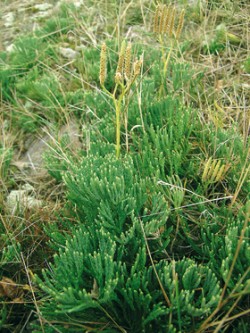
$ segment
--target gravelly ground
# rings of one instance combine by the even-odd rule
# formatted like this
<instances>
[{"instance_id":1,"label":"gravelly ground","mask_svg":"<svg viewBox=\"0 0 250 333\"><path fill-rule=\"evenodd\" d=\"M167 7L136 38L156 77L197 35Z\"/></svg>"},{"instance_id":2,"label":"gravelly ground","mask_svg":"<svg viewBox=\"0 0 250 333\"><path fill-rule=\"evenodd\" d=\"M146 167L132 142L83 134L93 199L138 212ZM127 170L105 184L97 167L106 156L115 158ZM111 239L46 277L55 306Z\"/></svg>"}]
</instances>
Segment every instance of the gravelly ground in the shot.
<instances>
[{"instance_id":1,"label":"gravelly ground","mask_svg":"<svg viewBox=\"0 0 250 333\"><path fill-rule=\"evenodd\" d=\"M5 50L9 48L13 41L18 35L38 28L40 24L41 20L52 15L58 8L61 3L66 1L56 0L41 1L37 0L25 0L21 1L5 0L0 0L0 32L1 30L0 39L0 51ZM84 1L68 1L77 5L80 5Z\"/></svg>"}]
</instances>

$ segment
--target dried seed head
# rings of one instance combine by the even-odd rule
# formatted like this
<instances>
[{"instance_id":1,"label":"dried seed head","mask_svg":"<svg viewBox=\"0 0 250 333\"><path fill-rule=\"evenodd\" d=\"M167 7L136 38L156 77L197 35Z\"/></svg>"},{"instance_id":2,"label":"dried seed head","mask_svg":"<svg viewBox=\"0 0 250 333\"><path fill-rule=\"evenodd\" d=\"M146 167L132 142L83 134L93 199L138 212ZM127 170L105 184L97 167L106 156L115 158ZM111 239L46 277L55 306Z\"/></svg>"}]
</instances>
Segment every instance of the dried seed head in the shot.
<instances>
[{"instance_id":1,"label":"dried seed head","mask_svg":"<svg viewBox=\"0 0 250 333\"><path fill-rule=\"evenodd\" d=\"M171 13L171 16L169 26L169 32L168 30L169 37L171 37L173 33L175 18L175 7L174 7Z\"/></svg>"},{"instance_id":2,"label":"dried seed head","mask_svg":"<svg viewBox=\"0 0 250 333\"><path fill-rule=\"evenodd\" d=\"M121 49L120 50L118 62L117 66L116 73L120 73L122 75L124 67L124 60L126 47L126 43L125 40L124 40L121 45Z\"/></svg>"},{"instance_id":3,"label":"dried seed head","mask_svg":"<svg viewBox=\"0 0 250 333\"><path fill-rule=\"evenodd\" d=\"M160 6L159 4L156 8L154 19L154 23L153 32L158 33L159 33L159 26L160 10Z\"/></svg>"},{"instance_id":4,"label":"dried seed head","mask_svg":"<svg viewBox=\"0 0 250 333\"><path fill-rule=\"evenodd\" d=\"M131 53L132 45L133 44L129 43L126 49L125 56L125 78L128 82L130 80L131 76Z\"/></svg>"},{"instance_id":5,"label":"dried seed head","mask_svg":"<svg viewBox=\"0 0 250 333\"><path fill-rule=\"evenodd\" d=\"M159 26L159 33L161 34L163 33L165 18L166 8L167 8L165 4L161 9L160 17Z\"/></svg>"},{"instance_id":6,"label":"dried seed head","mask_svg":"<svg viewBox=\"0 0 250 333\"><path fill-rule=\"evenodd\" d=\"M167 8L166 6L165 16L165 20L163 29L163 33L167 33L168 32L170 20L171 12L172 11L170 6L168 6Z\"/></svg>"},{"instance_id":7,"label":"dried seed head","mask_svg":"<svg viewBox=\"0 0 250 333\"><path fill-rule=\"evenodd\" d=\"M225 169L225 165L222 165L218 171L215 181L216 182L221 181L224 176L225 172L224 174Z\"/></svg>"},{"instance_id":8,"label":"dried seed head","mask_svg":"<svg viewBox=\"0 0 250 333\"><path fill-rule=\"evenodd\" d=\"M211 177L211 181L214 181L216 179L218 172L220 169L221 165L221 161L220 160L218 161L217 162L214 169L212 174Z\"/></svg>"},{"instance_id":9,"label":"dried seed head","mask_svg":"<svg viewBox=\"0 0 250 333\"><path fill-rule=\"evenodd\" d=\"M142 56L141 58L136 60L134 63L134 77L138 76L140 73L142 62Z\"/></svg>"},{"instance_id":10,"label":"dried seed head","mask_svg":"<svg viewBox=\"0 0 250 333\"><path fill-rule=\"evenodd\" d=\"M206 161L204 169L202 176L202 180L203 182L207 180L208 171L209 171L212 161L212 157L211 157Z\"/></svg>"},{"instance_id":11,"label":"dried seed head","mask_svg":"<svg viewBox=\"0 0 250 333\"><path fill-rule=\"evenodd\" d=\"M106 68L107 56L106 45L107 44L103 43L101 48L100 63L100 69L99 78L101 86L103 86L106 78Z\"/></svg>"},{"instance_id":12,"label":"dried seed head","mask_svg":"<svg viewBox=\"0 0 250 333\"><path fill-rule=\"evenodd\" d=\"M212 183L221 181L225 175L228 169L226 165L221 163L221 160L212 159L212 157L210 157L205 164L204 170L202 176L202 182L208 182Z\"/></svg>"},{"instance_id":13,"label":"dried seed head","mask_svg":"<svg viewBox=\"0 0 250 333\"><path fill-rule=\"evenodd\" d=\"M178 40L179 38L183 27L184 21L185 10L183 9L180 15L179 22L176 33L176 39Z\"/></svg>"},{"instance_id":14,"label":"dried seed head","mask_svg":"<svg viewBox=\"0 0 250 333\"><path fill-rule=\"evenodd\" d=\"M213 160L213 162L212 162L209 170L207 174L207 180L211 180L211 176L212 177L214 171L217 164L217 160Z\"/></svg>"},{"instance_id":15,"label":"dried seed head","mask_svg":"<svg viewBox=\"0 0 250 333\"><path fill-rule=\"evenodd\" d=\"M123 77L121 73L120 72L116 72L115 77L115 83L117 84L121 84L123 79Z\"/></svg>"}]
</instances>

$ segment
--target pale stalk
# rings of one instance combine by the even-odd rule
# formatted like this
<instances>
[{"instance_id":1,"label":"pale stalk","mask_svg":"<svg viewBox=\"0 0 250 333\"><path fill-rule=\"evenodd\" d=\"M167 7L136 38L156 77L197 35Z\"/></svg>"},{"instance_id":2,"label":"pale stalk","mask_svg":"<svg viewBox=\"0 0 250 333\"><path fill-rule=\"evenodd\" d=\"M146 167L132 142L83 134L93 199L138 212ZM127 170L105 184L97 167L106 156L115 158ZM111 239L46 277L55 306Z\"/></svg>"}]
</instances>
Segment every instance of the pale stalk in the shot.
<instances>
[{"instance_id":1,"label":"pale stalk","mask_svg":"<svg viewBox=\"0 0 250 333\"><path fill-rule=\"evenodd\" d=\"M116 90L118 85L116 85L115 89L113 94L111 94L115 106L116 116L116 158L119 159L120 155L121 146L120 141L121 133L120 135L121 122L120 117L121 119L121 105L126 92L126 90L123 84L120 84L122 91L118 99L116 99L115 94Z\"/></svg>"},{"instance_id":2,"label":"pale stalk","mask_svg":"<svg viewBox=\"0 0 250 333\"><path fill-rule=\"evenodd\" d=\"M115 100L116 114L116 158L119 159L120 153L120 125L121 127L120 118L121 104L121 100L120 98L117 100Z\"/></svg>"},{"instance_id":3,"label":"pale stalk","mask_svg":"<svg viewBox=\"0 0 250 333\"><path fill-rule=\"evenodd\" d=\"M167 72L168 67L170 59L173 49L173 42L171 42L171 46L169 51L168 54L167 58L164 64L164 72L163 70L164 76L165 76Z\"/></svg>"},{"instance_id":4,"label":"pale stalk","mask_svg":"<svg viewBox=\"0 0 250 333\"><path fill-rule=\"evenodd\" d=\"M120 84L122 88L123 92L119 97L117 100L116 97L115 97L118 86L116 83L113 93L110 92L106 89L104 85L102 85L102 89L112 98L115 108L116 116L116 158L118 159L120 155L120 130L121 124L120 120L121 108L121 103L123 99L124 95L124 86L121 84Z\"/></svg>"}]
</instances>

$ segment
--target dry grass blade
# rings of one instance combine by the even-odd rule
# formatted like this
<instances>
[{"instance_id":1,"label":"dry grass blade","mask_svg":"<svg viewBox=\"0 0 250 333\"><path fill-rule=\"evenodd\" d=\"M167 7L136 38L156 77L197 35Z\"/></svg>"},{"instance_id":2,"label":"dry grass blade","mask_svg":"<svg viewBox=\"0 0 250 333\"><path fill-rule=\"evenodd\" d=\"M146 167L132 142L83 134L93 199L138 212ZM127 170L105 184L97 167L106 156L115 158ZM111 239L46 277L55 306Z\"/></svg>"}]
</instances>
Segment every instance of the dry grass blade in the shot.
<instances>
[{"instance_id":1,"label":"dry grass blade","mask_svg":"<svg viewBox=\"0 0 250 333\"><path fill-rule=\"evenodd\" d=\"M165 291L163 286L156 269L154 263L150 250L147 239L143 225L141 219L139 219L144 239L147 249L149 257L157 279L163 295L168 306L171 307L171 303L168 296Z\"/></svg>"}]
</instances>

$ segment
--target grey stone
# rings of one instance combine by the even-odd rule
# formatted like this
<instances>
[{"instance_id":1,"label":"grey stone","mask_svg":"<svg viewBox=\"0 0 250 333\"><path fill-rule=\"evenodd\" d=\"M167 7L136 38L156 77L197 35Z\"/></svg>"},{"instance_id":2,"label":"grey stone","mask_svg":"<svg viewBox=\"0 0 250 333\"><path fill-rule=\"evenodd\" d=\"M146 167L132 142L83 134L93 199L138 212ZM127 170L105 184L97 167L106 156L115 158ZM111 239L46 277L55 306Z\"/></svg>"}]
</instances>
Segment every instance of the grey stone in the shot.
<instances>
[{"instance_id":1,"label":"grey stone","mask_svg":"<svg viewBox=\"0 0 250 333\"><path fill-rule=\"evenodd\" d=\"M59 53L65 58L72 60L76 58L79 54L80 53L70 48L59 47Z\"/></svg>"},{"instance_id":2,"label":"grey stone","mask_svg":"<svg viewBox=\"0 0 250 333\"><path fill-rule=\"evenodd\" d=\"M65 135L68 139L68 143L67 147L62 147L65 148L71 149L69 150L74 151L81 149L81 143L79 139L80 134L77 122L74 120L70 120L66 125L62 126L56 135L50 132L46 129L43 130L46 134L39 138L28 144L27 151L22 158L14 163L18 167L28 168L31 175L41 175L47 172L46 171L44 161L44 154L52 150L55 145L60 145L62 140Z\"/></svg>"},{"instance_id":3,"label":"grey stone","mask_svg":"<svg viewBox=\"0 0 250 333\"><path fill-rule=\"evenodd\" d=\"M9 27L13 26L14 21L15 17L13 12L11 12L7 13L7 14L3 16L4 24L5 27Z\"/></svg>"},{"instance_id":4,"label":"grey stone","mask_svg":"<svg viewBox=\"0 0 250 333\"><path fill-rule=\"evenodd\" d=\"M7 210L10 214L14 214L18 212L22 212L26 209L34 209L42 207L43 203L43 201L37 199L33 196L29 194L31 191L34 192L34 188L29 184L28 183L24 185L23 185L21 190L15 190L11 191L9 195L7 196L6 205Z\"/></svg>"}]
</instances>

